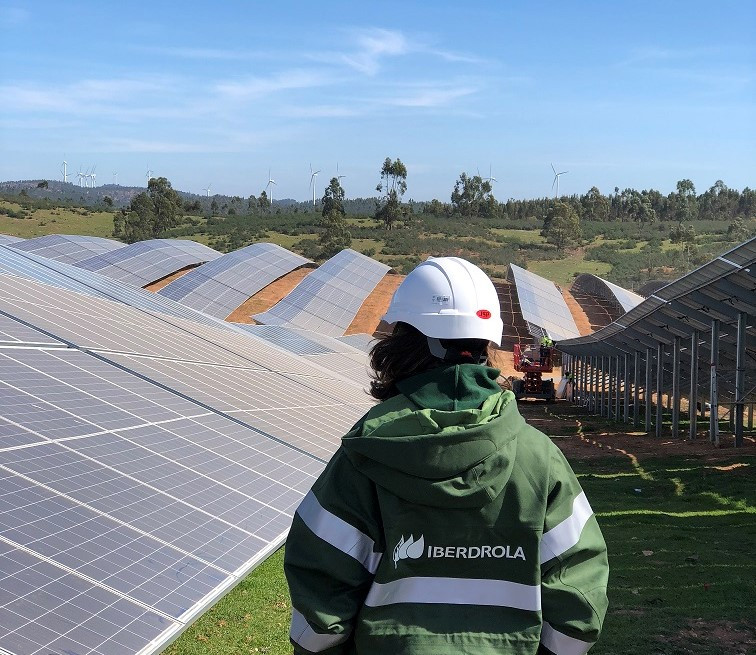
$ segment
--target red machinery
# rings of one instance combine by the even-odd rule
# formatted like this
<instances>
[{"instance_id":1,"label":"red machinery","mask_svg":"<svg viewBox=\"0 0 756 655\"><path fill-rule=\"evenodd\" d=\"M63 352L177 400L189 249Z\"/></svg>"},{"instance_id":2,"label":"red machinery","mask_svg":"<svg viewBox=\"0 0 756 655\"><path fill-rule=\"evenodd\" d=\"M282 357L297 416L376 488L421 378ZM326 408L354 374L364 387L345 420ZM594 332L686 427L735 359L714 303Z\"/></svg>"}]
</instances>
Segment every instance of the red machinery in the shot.
<instances>
[{"instance_id":1,"label":"red machinery","mask_svg":"<svg viewBox=\"0 0 756 655\"><path fill-rule=\"evenodd\" d=\"M554 348L546 346L515 344L513 353L515 370L524 374L523 379L517 379L513 381L513 391L517 399L526 397L531 398L539 398L550 401L555 399L555 387L552 379L542 380L542 374L553 372L552 356Z\"/></svg>"}]
</instances>

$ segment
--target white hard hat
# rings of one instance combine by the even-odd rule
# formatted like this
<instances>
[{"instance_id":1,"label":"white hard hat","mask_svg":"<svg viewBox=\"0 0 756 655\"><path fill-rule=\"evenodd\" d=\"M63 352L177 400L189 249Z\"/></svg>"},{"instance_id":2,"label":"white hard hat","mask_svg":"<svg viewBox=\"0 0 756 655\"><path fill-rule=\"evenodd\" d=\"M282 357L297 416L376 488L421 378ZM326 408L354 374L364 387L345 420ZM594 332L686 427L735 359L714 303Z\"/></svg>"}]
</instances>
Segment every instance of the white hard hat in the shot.
<instances>
[{"instance_id":1,"label":"white hard hat","mask_svg":"<svg viewBox=\"0 0 756 655\"><path fill-rule=\"evenodd\" d=\"M413 269L396 290L383 320L390 324L401 321L410 324L428 337L439 339L484 339L500 345L503 328L498 297L493 284L487 275L478 267L462 258L454 257L430 258Z\"/></svg>"}]
</instances>

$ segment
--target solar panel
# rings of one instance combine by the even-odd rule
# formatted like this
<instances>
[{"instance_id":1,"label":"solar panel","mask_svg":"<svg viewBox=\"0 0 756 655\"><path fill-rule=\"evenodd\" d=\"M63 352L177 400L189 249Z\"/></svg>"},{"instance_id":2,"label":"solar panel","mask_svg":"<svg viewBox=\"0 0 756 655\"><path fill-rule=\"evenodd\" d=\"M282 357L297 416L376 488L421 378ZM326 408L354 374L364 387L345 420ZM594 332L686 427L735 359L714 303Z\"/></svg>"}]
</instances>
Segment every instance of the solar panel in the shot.
<instances>
[{"instance_id":1,"label":"solar panel","mask_svg":"<svg viewBox=\"0 0 756 655\"><path fill-rule=\"evenodd\" d=\"M530 333L537 337L547 335L556 341L581 336L571 313L562 295L554 283L515 265L510 263L510 274L516 286L518 298L523 317L528 322Z\"/></svg>"},{"instance_id":2,"label":"solar panel","mask_svg":"<svg viewBox=\"0 0 756 655\"><path fill-rule=\"evenodd\" d=\"M370 334L359 333L340 337L337 337L338 340L365 352L369 352L377 339Z\"/></svg>"},{"instance_id":3,"label":"solar panel","mask_svg":"<svg viewBox=\"0 0 756 655\"><path fill-rule=\"evenodd\" d=\"M366 298L391 268L383 264L352 250L348 249L340 252L302 280L287 296L266 312L255 315L255 319L264 324L296 327L335 336L342 336L353 320Z\"/></svg>"},{"instance_id":4,"label":"solar panel","mask_svg":"<svg viewBox=\"0 0 756 655\"><path fill-rule=\"evenodd\" d=\"M359 384L364 389L368 388L370 383L370 369L367 353L335 338L310 331L280 326L235 324L241 329L278 346L287 351L302 356L309 361L332 371L339 375Z\"/></svg>"},{"instance_id":5,"label":"solar panel","mask_svg":"<svg viewBox=\"0 0 756 655\"><path fill-rule=\"evenodd\" d=\"M644 300L643 296L637 294L595 275L589 274L582 274L578 276L573 284L573 289L577 289L589 294L596 295L602 298L613 301L625 312L629 311L639 304Z\"/></svg>"},{"instance_id":6,"label":"solar panel","mask_svg":"<svg viewBox=\"0 0 756 655\"><path fill-rule=\"evenodd\" d=\"M100 254L75 264L86 270L95 271L107 276L135 286L143 287L178 271L185 267L211 261L222 256L220 253L202 244L188 240L172 239L155 239L135 243L111 252Z\"/></svg>"},{"instance_id":7,"label":"solar panel","mask_svg":"<svg viewBox=\"0 0 756 655\"><path fill-rule=\"evenodd\" d=\"M194 269L159 290L159 294L219 318L225 318L250 297L275 280L299 267L312 262L275 244L265 243L257 243L227 254Z\"/></svg>"},{"instance_id":8,"label":"solar panel","mask_svg":"<svg viewBox=\"0 0 756 655\"><path fill-rule=\"evenodd\" d=\"M0 234L0 245L20 242L24 240L22 238L9 235Z\"/></svg>"},{"instance_id":9,"label":"solar panel","mask_svg":"<svg viewBox=\"0 0 756 655\"><path fill-rule=\"evenodd\" d=\"M289 349L275 342L205 315L164 298L102 278L96 274L0 245L0 590L9 591L0 595L0 652L41 655L57 652L104 654L159 652L178 632L282 543L296 507L338 445L341 437L373 403L360 384L348 381L366 356L336 339L291 330ZM295 354L303 342L316 351L304 357Z\"/></svg>"},{"instance_id":10,"label":"solar panel","mask_svg":"<svg viewBox=\"0 0 756 655\"><path fill-rule=\"evenodd\" d=\"M225 326L223 322L171 300L157 295L153 293L74 266L47 259L34 254L21 252L0 246L0 272L19 276L83 294L106 298L145 310L159 312L189 319L195 322L218 326Z\"/></svg>"},{"instance_id":11,"label":"solar panel","mask_svg":"<svg viewBox=\"0 0 756 655\"><path fill-rule=\"evenodd\" d=\"M19 243L15 243L12 247L27 252L31 252L44 257L65 263L74 264L99 254L110 252L125 247L124 243L100 237L73 235L60 235L54 234L28 239Z\"/></svg>"},{"instance_id":12,"label":"solar panel","mask_svg":"<svg viewBox=\"0 0 756 655\"><path fill-rule=\"evenodd\" d=\"M64 606L60 617L77 625L99 625L96 631L58 632L52 627L35 633L21 630L29 621L18 622L16 602L25 597L36 628L38 615L52 617L47 606L36 595L4 596L0 616L0 647L15 653L45 653L58 639L69 638L74 653L140 652L153 639L167 638L283 539L295 507L322 467L321 462L218 415L78 350L0 349L0 389L15 393L6 422L18 428L13 443L3 441L0 455L0 547L7 547L0 562L0 583L23 588L13 576L28 580L4 560L28 559L23 568L38 566L52 581L68 576L70 584L81 587L79 613ZM109 650L139 617L155 629L141 629L129 643L130 649ZM95 620L119 599L132 610L109 617L110 625ZM34 578L35 588L42 589L47 582ZM100 607L97 599L108 598L107 606Z\"/></svg>"}]
</instances>

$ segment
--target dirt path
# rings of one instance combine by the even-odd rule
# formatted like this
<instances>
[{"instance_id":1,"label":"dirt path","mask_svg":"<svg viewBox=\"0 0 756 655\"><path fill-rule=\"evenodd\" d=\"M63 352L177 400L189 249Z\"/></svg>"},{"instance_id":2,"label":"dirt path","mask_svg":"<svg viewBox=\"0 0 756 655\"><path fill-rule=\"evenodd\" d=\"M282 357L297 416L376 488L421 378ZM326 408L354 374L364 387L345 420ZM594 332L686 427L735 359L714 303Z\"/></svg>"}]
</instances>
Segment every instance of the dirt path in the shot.
<instances>
[{"instance_id":1,"label":"dirt path","mask_svg":"<svg viewBox=\"0 0 756 655\"><path fill-rule=\"evenodd\" d=\"M381 318L388 308L391 299L395 291L405 276L391 273L386 274L363 303L354 319L346 331L346 335L362 333L373 334L377 329Z\"/></svg>"},{"instance_id":2,"label":"dirt path","mask_svg":"<svg viewBox=\"0 0 756 655\"><path fill-rule=\"evenodd\" d=\"M246 301L230 314L225 320L234 322L256 324L251 315L266 311L291 292L296 285L307 275L315 269L313 268L303 267L290 272L267 286Z\"/></svg>"},{"instance_id":3,"label":"dirt path","mask_svg":"<svg viewBox=\"0 0 756 655\"><path fill-rule=\"evenodd\" d=\"M681 454L704 458L704 461L715 462L741 455L756 455L756 440L746 436L744 447L734 448L734 441L731 435L722 435L719 448L703 437L692 442L681 438L662 437L658 438L636 429L631 425L618 424L590 414L566 401L559 401L555 403L531 402L521 401L518 405L520 412L530 424L551 436L564 437L553 440L569 459L583 459L607 457L660 457Z\"/></svg>"},{"instance_id":4,"label":"dirt path","mask_svg":"<svg viewBox=\"0 0 756 655\"><path fill-rule=\"evenodd\" d=\"M591 322L583 309L569 290L565 288L561 288L561 292L577 326L580 335L592 334L593 330Z\"/></svg>"},{"instance_id":5,"label":"dirt path","mask_svg":"<svg viewBox=\"0 0 756 655\"><path fill-rule=\"evenodd\" d=\"M149 291L156 292L162 289L174 280L179 278L195 268L197 267L192 265L165 277L144 287L143 288Z\"/></svg>"}]
</instances>

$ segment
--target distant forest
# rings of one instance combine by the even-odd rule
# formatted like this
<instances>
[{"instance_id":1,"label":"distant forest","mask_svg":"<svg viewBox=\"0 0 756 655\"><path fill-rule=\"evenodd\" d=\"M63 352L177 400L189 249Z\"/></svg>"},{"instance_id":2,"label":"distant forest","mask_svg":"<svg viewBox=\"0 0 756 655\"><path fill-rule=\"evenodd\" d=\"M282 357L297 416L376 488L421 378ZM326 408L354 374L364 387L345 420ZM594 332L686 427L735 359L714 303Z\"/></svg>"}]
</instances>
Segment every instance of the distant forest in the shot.
<instances>
[{"instance_id":1,"label":"distant forest","mask_svg":"<svg viewBox=\"0 0 756 655\"><path fill-rule=\"evenodd\" d=\"M393 218L386 218L391 197L341 200L345 220L335 219L343 243L387 263L400 272L406 272L430 254L451 254L469 258L500 279L510 261L556 279L566 262L577 263L570 272L593 262L607 279L633 289L652 279L672 279L756 234L756 191L749 188L738 191L719 181L699 194L690 180L678 181L675 191L665 195L655 190L616 189L606 196L594 187L583 195L498 202L489 183L479 177L462 175L448 201L413 202L394 198ZM271 206L264 194L258 197L201 196L173 191L165 178L151 180L152 189L105 186L87 189L51 182L0 183L0 198L15 205L0 206L0 212L12 218L29 218L34 210L66 206L113 212L117 237L127 240L162 237L193 238L225 252L262 240L274 241L320 262L325 258L328 224L324 219L322 199L318 204L277 201ZM140 227L130 238L119 231L125 220ZM171 206L170 215L156 208ZM140 215L146 216L143 231L140 224Z\"/></svg>"}]
</instances>

